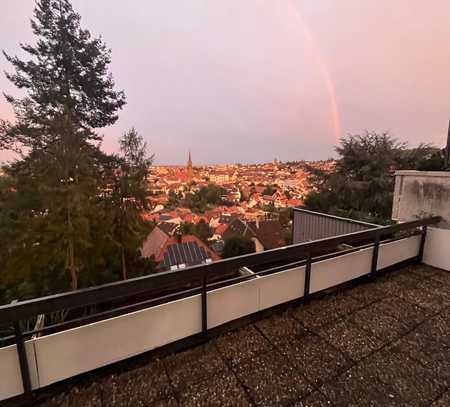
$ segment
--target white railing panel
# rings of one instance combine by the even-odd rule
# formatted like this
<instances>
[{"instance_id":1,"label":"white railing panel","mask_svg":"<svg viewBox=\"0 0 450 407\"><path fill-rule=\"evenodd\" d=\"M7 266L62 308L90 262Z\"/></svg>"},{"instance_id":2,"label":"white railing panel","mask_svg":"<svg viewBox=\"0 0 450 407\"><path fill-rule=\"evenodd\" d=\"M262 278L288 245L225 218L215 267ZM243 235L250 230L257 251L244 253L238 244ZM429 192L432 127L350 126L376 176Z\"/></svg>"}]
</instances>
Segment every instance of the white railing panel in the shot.
<instances>
[{"instance_id":1,"label":"white railing panel","mask_svg":"<svg viewBox=\"0 0 450 407\"><path fill-rule=\"evenodd\" d=\"M445 270L450 271L450 229L428 228L425 245L423 261L425 264Z\"/></svg>"},{"instance_id":2,"label":"white railing panel","mask_svg":"<svg viewBox=\"0 0 450 407\"><path fill-rule=\"evenodd\" d=\"M266 309L304 296L305 266L302 266L265 276L261 277L258 281L260 292L259 306L260 310Z\"/></svg>"},{"instance_id":3,"label":"white railing panel","mask_svg":"<svg viewBox=\"0 0 450 407\"><path fill-rule=\"evenodd\" d=\"M368 273L370 270L372 258L373 248L368 248L337 257L317 262L312 264L310 286L310 293L312 293L335 286Z\"/></svg>"},{"instance_id":4,"label":"white railing panel","mask_svg":"<svg viewBox=\"0 0 450 407\"><path fill-rule=\"evenodd\" d=\"M153 349L175 341L195 334L201 331L201 299L199 294L190 297L87 325L36 339L35 343L40 385L45 386L64 379Z\"/></svg>"},{"instance_id":5,"label":"white railing panel","mask_svg":"<svg viewBox=\"0 0 450 407\"><path fill-rule=\"evenodd\" d=\"M259 297L259 288L257 284L258 278L214 290L208 292L207 301L207 305L208 315L207 313L208 329L212 328L258 311Z\"/></svg>"},{"instance_id":6,"label":"white railing panel","mask_svg":"<svg viewBox=\"0 0 450 407\"><path fill-rule=\"evenodd\" d=\"M421 236L413 236L411 237L380 245L378 258L377 269L382 269L409 259L418 255L419 251Z\"/></svg>"},{"instance_id":7,"label":"white railing panel","mask_svg":"<svg viewBox=\"0 0 450 407\"><path fill-rule=\"evenodd\" d=\"M23 388L19 360L16 345L11 345L1 348L0 349L0 400L2 400L16 396L23 393ZM33 339L25 343L31 383L33 389L38 388L39 384L37 374L35 354L34 355Z\"/></svg>"}]
</instances>

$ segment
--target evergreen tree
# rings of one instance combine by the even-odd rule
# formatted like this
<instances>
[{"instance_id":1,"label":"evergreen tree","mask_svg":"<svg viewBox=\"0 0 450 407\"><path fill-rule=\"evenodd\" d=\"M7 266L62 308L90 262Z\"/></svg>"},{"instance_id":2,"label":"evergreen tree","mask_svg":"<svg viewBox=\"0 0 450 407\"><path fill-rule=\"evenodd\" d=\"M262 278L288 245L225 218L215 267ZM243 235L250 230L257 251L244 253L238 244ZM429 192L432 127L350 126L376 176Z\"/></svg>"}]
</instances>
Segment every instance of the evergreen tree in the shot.
<instances>
[{"instance_id":1,"label":"evergreen tree","mask_svg":"<svg viewBox=\"0 0 450 407\"><path fill-rule=\"evenodd\" d=\"M122 274L123 279L127 279L128 275L127 270L127 256L136 257L135 249L142 244L143 240L149 231L149 226L142 218L141 214L143 210L148 209L148 201L149 191L147 177L148 177L153 156L147 156L147 146L143 139L133 127L130 131L125 133L120 140L120 146L121 154L118 161L119 165L116 172L117 176L112 196L113 210L114 214L113 229L114 240L120 250Z\"/></svg>"},{"instance_id":2,"label":"evergreen tree","mask_svg":"<svg viewBox=\"0 0 450 407\"><path fill-rule=\"evenodd\" d=\"M99 149L93 142L101 140L94 130L115 123L118 111L125 103L124 93L114 91L114 83L108 69L110 61L110 52L99 38L92 38L89 31L81 28L80 17L73 9L68 0L38 0L31 25L37 40L35 45L21 45L22 50L31 56L27 61L3 53L16 72L7 74L8 79L19 88L26 91L26 96L22 98L6 97L13 107L16 118L16 123L0 122L0 138L5 144L24 147L22 151L22 159L7 169L7 173L16 181L17 197L25 196L31 190L37 197L28 204L26 217L29 221L22 234L29 239L20 246L25 252L33 254L34 269L37 264L59 266L63 267L70 275L70 288L77 289L79 275L86 263L83 256L93 245L91 226L102 185L99 181L102 166L98 161ZM30 266L30 255L22 260Z\"/></svg>"}]
</instances>

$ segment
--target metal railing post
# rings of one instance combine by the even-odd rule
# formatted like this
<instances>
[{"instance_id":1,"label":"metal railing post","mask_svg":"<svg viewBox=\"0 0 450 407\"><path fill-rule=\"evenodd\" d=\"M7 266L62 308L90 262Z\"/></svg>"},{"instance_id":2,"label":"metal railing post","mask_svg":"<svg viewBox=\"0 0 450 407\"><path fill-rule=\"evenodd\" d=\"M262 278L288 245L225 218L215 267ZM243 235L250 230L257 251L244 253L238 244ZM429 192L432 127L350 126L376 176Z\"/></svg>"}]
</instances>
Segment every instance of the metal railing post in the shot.
<instances>
[{"instance_id":1,"label":"metal railing post","mask_svg":"<svg viewBox=\"0 0 450 407\"><path fill-rule=\"evenodd\" d=\"M15 337L15 342L18 354L20 368L23 387L24 402L29 406L33 406L33 399L31 383L30 375L24 339L20 326L19 321L13 321L13 325ZM16 303L17 301L16 299L11 303Z\"/></svg>"},{"instance_id":2,"label":"metal railing post","mask_svg":"<svg viewBox=\"0 0 450 407\"><path fill-rule=\"evenodd\" d=\"M380 242L380 235L378 232L375 237L373 252L372 260L371 265L371 269L369 273L369 277L373 278L375 277L377 272L378 258Z\"/></svg>"},{"instance_id":3,"label":"metal railing post","mask_svg":"<svg viewBox=\"0 0 450 407\"><path fill-rule=\"evenodd\" d=\"M207 287L206 272L203 277L202 286L201 296L202 310L202 332L205 337L207 336L207 328L208 330L207 323Z\"/></svg>"},{"instance_id":4,"label":"metal railing post","mask_svg":"<svg viewBox=\"0 0 450 407\"><path fill-rule=\"evenodd\" d=\"M305 270L304 294L304 301L307 302L310 300L310 286L311 272L311 268L312 258L310 250L307 255Z\"/></svg>"},{"instance_id":5,"label":"metal railing post","mask_svg":"<svg viewBox=\"0 0 450 407\"><path fill-rule=\"evenodd\" d=\"M419 263L422 263L423 259L424 250L427 233L427 225L423 225L422 227L421 234L421 238L418 256L417 259Z\"/></svg>"}]
</instances>

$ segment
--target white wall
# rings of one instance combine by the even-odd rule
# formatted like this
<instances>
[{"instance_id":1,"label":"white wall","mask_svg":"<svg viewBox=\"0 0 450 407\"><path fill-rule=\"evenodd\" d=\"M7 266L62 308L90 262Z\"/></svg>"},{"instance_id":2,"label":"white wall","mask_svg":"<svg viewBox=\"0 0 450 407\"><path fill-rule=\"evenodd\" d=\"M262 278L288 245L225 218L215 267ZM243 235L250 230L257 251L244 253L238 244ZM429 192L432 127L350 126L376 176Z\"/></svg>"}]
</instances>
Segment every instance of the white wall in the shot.
<instances>
[{"instance_id":1,"label":"white wall","mask_svg":"<svg viewBox=\"0 0 450 407\"><path fill-rule=\"evenodd\" d=\"M98 322L35 339L27 342L27 350L34 388L41 387L147 351L195 334L201 332L201 295L195 295L190 297ZM212 328L247 315L299 298L304 295L305 267L301 266L214 290L208 292L208 328ZM337 285L368 273L370 271L373 249L368 248L312 264L310 289L311 293ZM15 346L0 348L0 400L22 393L22 386L17 354ZM416 236L380 246L378 268L385 267L417 255L420 237ZM430 242L439 236L430 230ZM426 254L434 256L432 243Z\"/></svg>"},{"instance_id":2,"label":"white wall","mask_svg":"<svg viewBox=\"0 0 450 407\"><path fill-rule=\"evenodd\" d=\"M428 227L425 244L423 262L428 265L450 271L450 229L444 229Z\"/></svg>"},{"instance_id":3,"label":"white wall","mask_svg":"<svg viewBox=\"0 0 450 407\"><path fill-rule=\"evenodd\" d=\"M394 194L392 218L396 220L403 221L414 220L420 217L435 215L441 216L442 220L439 225L439 227L450 229L450 172L414 171L397 171L395 174L395 187Z\"/></svg>"},{"instance_id":4,"label":"white wall","mask_svg":"<svg viewBox=\"0 0 450 407\"><path fill-rule=\"evenodd\" d=\"M450 270L450 172L404 171L396 171L395 186L392 218L402 221L414 220L420 217L434 215L441 216L442 220L437 227L429 227L425 245L423 263L446 270Z\"/></svg>"}]
</instances>

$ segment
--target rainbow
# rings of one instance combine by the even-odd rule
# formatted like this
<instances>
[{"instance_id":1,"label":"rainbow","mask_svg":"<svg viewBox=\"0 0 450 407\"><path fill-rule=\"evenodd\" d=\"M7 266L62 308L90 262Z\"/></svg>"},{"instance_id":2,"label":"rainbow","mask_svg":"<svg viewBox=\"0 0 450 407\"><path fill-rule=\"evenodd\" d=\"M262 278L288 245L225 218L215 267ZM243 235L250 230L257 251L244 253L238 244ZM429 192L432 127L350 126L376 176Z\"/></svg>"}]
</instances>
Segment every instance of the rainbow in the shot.
<instances>
[{"instance_id":1,"label":"rainbow","mask_svg":"<svg viewBox=\"0 0 450 407\"><path fill-rule=\"evenodd\" d=\"M311 49L313 57L315 58L315 62L318 67L330 100L330 111L334 134L335 138L338 140L342 137L341 128L341 121L338 107L335 87L328 68L320 52L319 48L315 42L311 31L305 21L300 11L295 4L293 0L287 0L287 3L291 10L292 14L298 22L298 26L307 42L307 46Z\"/></svg>"}]
</instances>

